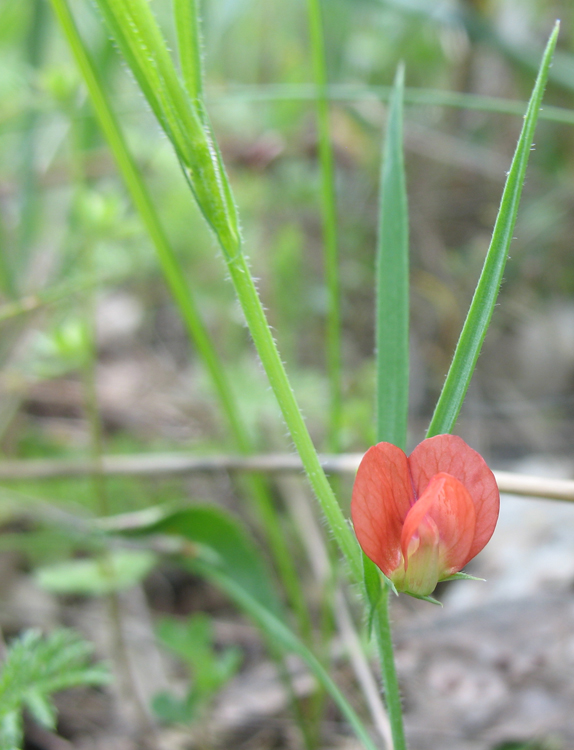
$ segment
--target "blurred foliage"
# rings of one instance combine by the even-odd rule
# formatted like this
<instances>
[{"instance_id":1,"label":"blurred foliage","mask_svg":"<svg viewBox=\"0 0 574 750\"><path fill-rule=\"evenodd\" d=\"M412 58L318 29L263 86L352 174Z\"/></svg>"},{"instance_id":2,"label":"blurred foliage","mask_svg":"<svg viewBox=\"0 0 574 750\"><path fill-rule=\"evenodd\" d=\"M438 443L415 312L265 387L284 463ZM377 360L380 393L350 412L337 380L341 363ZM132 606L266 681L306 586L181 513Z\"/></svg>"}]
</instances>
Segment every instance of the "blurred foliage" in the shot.
<instances>
[{"instance_id":1,"label":"blurred foliage","mask_svg":"<svg viewBox=\"0 0 574 750\"><path fill-rule=\"evenodd\" d=\"M77 379L82 357L83 300L87 283L102 303L118 291L138 301L145 312L131 339L100 344L103 360L128 359L144 348L191 373L194 401L203 410L196 431L182 441L165 439L148 430L131 437L129 423L106 433L106 450L131 439L134 448L183 445L202 450L229 444L209 384L185 337L157 269L154 253L128 198L94 120L77 72L46 2L6 0L0 9L0 290L4 303L57 290L59 296L25 315L13 315L1 322L0 365L10 406L3 407L0 422L4 450L13 455L79 455L85 449L75 434L58 438L51 415L28 413L27 391L40 381L56 378ZM326 302L321 255L317 153L313 101L296 96L309 81L309 48L304 7L271 0L205 0L203 23L208 103L240 206L246 243L277 338L315 437L322 443L325 436L324 321ZM407 165L411 208L413 371L411 394L413 431L427 420L442 379L483 258L504 175L521 122L512 116L413 104L407 108ZM568 2L477 0L432 4L412 0L324 0L329 81L358 87L389 85L398 59L406 63L407 85L524 100L532 84L532 62L557 15L563 20L559 54L546 100L560 106L572 106L573 90L565 73L573 66L574 10ZM182 260L208 326L227 367L246 422L260 447L285 447L282 425L248 345L246 333L210 236L186 192L179 167L116 54L91 4L75 3L74 10L171 239ZM373 388L373 277L380 142L386 107L367 95L331 106L341 241L345 387L343 449L359 449L373 440L370 413ZM526 311L556 294L567 300L574 294L574 266L571 262L573 137L569 126L541 121L499 312L495 317L493 340L515 330ZM116 509L135 508L138 482L112 480L119 498ZM28 483L20 489L47 496L70 493L66 481L35 488ZM152 3L169 37L175 38L169 3ZM478 381L494 367L487 355L479 363ZM144 492L141 504L155 499Z\"/></svg>"},{"instance_id":2,"label":"blurred foliage","mask_svg":"<svg viewBox=\"0 0 574 750\"><path fill-rule=\"evenodd\" d=\"M46 0L2 0L0 14L0 449L7 458L86 457L91 453L81 375L87 356L87 309L93 296L97 319L98 375L123 384L100 394L106 453L182 450L221 452L234 448L204 370L186 336L157 265L155 254L104 142L69 51ZM406 63L406 86L523 101L529 95L539 54L556 17L563 21L558 51L545 101L566 108L574 108L574 5L567 0L323 0L329 82L350 86L354 95L333 101L331 111L341 252L344 394L342 449L359 450L374 442L372 410L374 383L374 274L380 147L387 106L370 88L390 85L399 59ZM320 447L326 444L327 394L324 341L327 302L322 264L317 141L305 4L265 0L203 0L207 103L240 208L246 245L268 315L311 430ZM519 116L441 106L408 103L405 114L412 254L411 443L422 436L442 382L485 254L502 187L521 124ZM545 382L529 391L511 343L532 315L553 300L566 307L574 303L573 126L540 120L502 294L465 413L471 414L475 438L488 453L519 453L534 449L572 452L574 432L555 425L574 416L574 359L564 355L564 383L554 391ZM210 236L191 198L170 148L127 73L91 2L77 2L72 8L171 241L178 254L226 368L244 420L259 450L287 450L285 432ZM10 482L0 489L0 551L18 550L28 566L69 565L55 570L64 585L93 593L107 588L94 559L66 560L101 553L101 540L90 539L72 518L90 518L100 513L89 478ZM189 664L197 685L184 700L164 696L160 715L187 719L220 685L198 686L207 670L223 683L238 666L237 654L216 655L208 621L163 625L159 636ZM105 480L108 511L113 514L182 499L234 501L228 480L112 478ZM175 49L170 3L152 0L152 6ZM127 582L139 581L150 565L127 565ZM201 647L198 653L179 648L191 633ZM9 525L15 508L28 514L22 525ZM505 429L492 424L503 413ZM534 408L538 418L525 423Z\"/></svg>"},{"instance_id":3,"label":"blurred foliage","mask_svg":"<svg viewBox=\"0 0 574 750\"><path fill-rule=\"evenodd\" d=\"M513 741L505 742L497 745L492 750L562 750L563 746L562 742L558 739L550 739L548 740L523 742L521 741Z\"/></svg>"},{"instance_id":4,"label":"blurred foliage","mask_svg":"<svg viewBox=\"0 0 574 750\"><path fill-rule=\"evenodd\" d=\"M40 567L36 571L36 581L41 588L52 593L62 595L99 596L132 587L142 582L155 566L158 558L152 552L145 550L119 550L98 558L71 560L49 566Z\"/></svg>"},{"instance_id":5,"label":"blurred foliage","mask_svg":"<svg viewBox=\"0 0 574 750\"><path fill-rule=\"evenodd\" d=\"M36 403L29 390L46 380L78 381L85 356L85 296L93 293L102 305L118 292L137 302L144 315L125 338L104 332L99 343L101 362L127 361L145 351L184 372L191 389L184 409L196 426L179 438L175 430L131 429L129 419L105 429L105 450L112 452L181 448L208 451L231 446L204 372L184 334L160 276L153 250L131 205L93 117L79 77L47 2L5 0L0 8L0 306L34 295L37 305L30 313L10 314L1 323L0 366L5 403L0 410L0 443L8 456L86 456L89 445L81 410ZM296 97L311 78L305 7L271 0L205 0L203 24L208 103L240 207L247 247L274 330L314 436L324 444L327 407L324 354L325 291L322 266L315 117L312 99ZM427 420L442 379L485 251L504 176L521 122L508 115L411 104L405 114L413 264L411 413L414 433ZM574 8L566 1L462 0L438 4L409 0L323 0L329 81L363 89L391 83L397 61L405 61L408 86L525 100L533 80L529 56L540 48L556 16L562 19L560 54L546 100L560 106L572 107L573 91L562 73L573 65ZM118 57L91 3L74 3L74 11L166 227L194 288L203 314L226 366L246 424L260 449L285 449L285 439L277 409L251 352L244 327L209 234L187 194L178 165ZM343 449L359 449L373 441L371 410L373 387L373 279L380 142L386 107L367 95L331 105L337 172L343 309L344 399ZM489 339L504 341L529 311L556 293L566 300L574 295L574 265L571 259L574 142L571 127L541 120L500 306ZM155 483L117 477L106 482L112 511L132 510L189 493L184 480ZM95 512L88 483L75 480L12 483L10 491ZM168 36L175 41L169 2L152 4ZM478 383L494 369L487 354L479 362ZM496 364L495 375L505 377L504 366Z\"/></svg>"},{"instance_id":6,"label":"blurred foliage","mask_svg":"<svg viewBox=\"0 0 574 750\"><path fill-rule=\"evenodd\" d=\"M148 338L166 304L152 251L104 146L68 52L45 2L5 0L1 10L0 60L0 151L3 191L0 209L0 286L7 300L66 281L85 279L87 246L94 261L89 273L117 278L99 285L100 295L119 287L143 299ZM320 396L324 368L323 325L326 302L321 264L317 165L313 102L292 98L255 102L253 85L308 83L309 53L304 9L300 5L258 0L211 0L203 5L208 102L240 205L246 242L283 355L304 390L312 380L310 425L322 437ZM420 349L421 383L415 406L424 420L441 383L458 323L474 284L519 125L516 117L414 105L407 110L407 163L411 196L414 292L413 327ZM574 12L569 2L460 1L436 5L412 0L324 0L329 80L359 86L389 84L398 59L406 62L407 85L524 99L533 81L527 57L541 46L556 15L562 19L560 72L572 64ZM82 33L88 41L171 238L184 261L190 280L196 279L199 302L222 355L236 376L237 392L257 432L264 416L253 412L251 372L243 374L246 337L210 237L186 193L179 168L107 38L90 3L74 6ZM372 285L379 144L384 108L374 100L335 103L332 108L340 223L346 392L344 448L360 447L370 440L368 421L355 417L371 399L372 385L368 364L373 346ZM574 273L569 262L573 192L569 175L573 154L571 128L545 121L540 126L503 296L522 308L551 294L573 295ZM75 367L69 347L78 311L76 294L47 309L51 315L26 321L40 332L32 350L40 357L32 377L49 377ZM419 272L454 290L453 308L446 312L416 284ZM550 102L570 107L573 93L558 74L547 95ZM9 360L22 321L9 321L0 351L1 361ZM168 3L152 3L169 36L174 36ZM180 335L176 343L179 358L194 357ZM484 166L484 160L501 164L498 178ZM494 325L513 325L503 312ZM52 348L50 367L46 370L47 347Z\"/></svg>"},{"instance_id":7,"label":"blurred foliage","mask_svg":"<svg viewBox=\"0 0 574 750\"><path fill-rule=\"evenodd\" d=\"M166 692L156 695L153 702L153 710L163 723L189 723L200 719L215 695L238 670L241 662L241 651L235 647L229 647L220 652L215 650L212 620L206 614L198 613L184 622L168 618L161 619L157 626L157 634L160 642L183 662L190 674L191 681L187 693L183 699Z\"/></svg>"},{"instance_id":8,"label":"blurred foliage","mask_svg":"<svg viewBox=\"0 0 574 750\"><path fill-rule=\"evenodd\" d=\"M101 685L110 681L110 675L104 665L90 665L93 647L71 631L60 629L46 636L35 630L28 630L10 644L5 655L0 676L0 739L3 750L21 750L24 739L22 712L25 708L38 723L50 729L56 727L57 713L52 700L53 694L70 687L82 685Z\"/></svg>"}]
</instances>

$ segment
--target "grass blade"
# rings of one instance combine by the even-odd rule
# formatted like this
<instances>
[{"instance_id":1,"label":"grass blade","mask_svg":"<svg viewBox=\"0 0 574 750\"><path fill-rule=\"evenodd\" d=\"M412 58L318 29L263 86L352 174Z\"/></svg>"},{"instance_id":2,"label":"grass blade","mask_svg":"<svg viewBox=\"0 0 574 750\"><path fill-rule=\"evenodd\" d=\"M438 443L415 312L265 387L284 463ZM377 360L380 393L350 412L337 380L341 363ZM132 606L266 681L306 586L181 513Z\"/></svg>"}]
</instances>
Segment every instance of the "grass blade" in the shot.
<instances>
[{"instance_id":1,"label":"grass blade","mask_svg":"<svg viewBox=\"0 0 574 750\"><path fill-rule=\"evenodd\" d=\"M12 285L7 290L14 298L29 272L28 266L32 256L33 246L37 236L40 215L42 191L39 184L37 158L38 160L37 127L40 119L38 111L30 110L24 118L24 128L21 146L22 162L20 170L22 175L22 188L20 198L19 232L17 249L12 260L14 278L12 278ZM30 26L26 46L27 63L37 76L41 67L46 45L46 31L45 4L39 0L35 0L31 5ZM3 261L8 271L9 258Z\"/></svg>"},{"instance_id":2,"label":"grass blade","mask_svg":"<svg viewBox=\"0 0 574 750\"><path fill-rule=\"evenodd\" d=\"M426 437L452 432L457 419L477 361L492 315L501 283L514 228L528 161L545 86L559 30L559 22L557 22L547 44L524 120L523 126L507 179L487 256L452 361L446 380L438 401Z\"/></svg>"},{"instance_id":3,"label":"grass blade","mask_svg":"<svg viewBox=\"0 0 574 750\"><path fill-rule=\"evenodd\" d=\"M403 108L404 70L401 65L397 71L390 106L383 156L377 261L376 348L377 352L376 401L377 439L393 443L404 450L406 446L408 411L409 347L409 279L408 212L403 150Z\"/></svg>"},{"instance_id":4,"label":"grass blade","mask_svg":"<svg viewBox=\"0 0 574 750\"><path fill-rule=\"evenodd\" d=\"M437 106L513 115L523 117L526 103L518 100L487 96L440 89L405 88L404 98L406 103L433 107ZM214 91L207 95L208 100L220 102L228 100L251 102L312 101L316 96L316 88L308 84L289 84L280 83L260 85L236 85L224 91ZM333 101L349 103L374 100L379 101L388 101L392 93L392 86L371 86L335 83L328 86L327 91L329 101ZM574 125L574 110L562 107L547 105L539 115L539 119ZM5 120L0 120L0 125L11 118L9 113Z\"/></svg>"},{"instance_id":5,"label":"grass blade","mask_svg":"<svg viewBox=\"0 0 574 750\"><path fill-rule=\"evenodd\" d=\"M201 101L203 95L202 74L201 37L199 25L199 14L196 7L199 0L174 0L174 14L181 74L188 93L192 101Z\"/></svg>"},{"instance_id":6,"label":"grass blade","mask_svg":"<svg viewBox=\"0 0 574 750\"><path fill-rule=\"evenodd\" d=\"M339 451L342 414L341 373L340 277L338 263L337 217L333 150L331 140L329 118L329 108L323 25L320 0L308 0L308 11L313 72L316 88L316 106L319 156L321 176L321 207L323 230L325 276L327 289L327 309L326 332L327 365L330 393L329 445L332 451Z\"/></svg>"},{"instance_id":7,"label":"grass blade","mask_svg":"<svg viewBox=\"0 0 574 750\"><path fill-rule=\"evenodd\" d=\"M391 442L404 450L406 446L408 413L409 343L409 264L408 211L403 146L404 67L400 65L397 71L391 96L383 154L377 259L376 346L376 434L378 440ZM389 583L381 584L380 576L373 563L363 554L364 582L379 653L385 697L395 750L406 750L400 694L394 658L388 609ZM372 586L375 576L378 580L378 589Z\"/></svg>"}]
</instances>

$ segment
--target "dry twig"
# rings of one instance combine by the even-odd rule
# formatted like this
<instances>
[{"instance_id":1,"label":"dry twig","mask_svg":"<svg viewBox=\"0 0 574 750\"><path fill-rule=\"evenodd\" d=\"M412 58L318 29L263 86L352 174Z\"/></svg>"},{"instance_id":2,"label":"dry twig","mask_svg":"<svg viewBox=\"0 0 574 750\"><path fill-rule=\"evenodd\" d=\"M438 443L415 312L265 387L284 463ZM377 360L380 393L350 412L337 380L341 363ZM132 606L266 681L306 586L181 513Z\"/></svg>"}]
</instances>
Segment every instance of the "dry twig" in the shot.
<instances>
[{"instance_id":1,"label":"dry twig","mask_svg":"<svg viewBox=\"0 0 574 750\"><path fill-rule=\"evenodd\" d=\"M175 453L150 453L129 455L103 456L101 460L101 471L107 476L166 476L227 471L238 471L280 473L302 473L301 460L294 454L264 454L249 456L228 454L201 456L173 452ZM83 477L94 472L94 463L88 460L46 459L0 461L0 482L6 481L74 477ZM574 480L531 476L502 471L494 471L501 492L534 497L574 502ZM328 474L355 474L363 454L349 453L345 454L323 454L320 458L323 467Z\"/></svg>"}]
</instances>

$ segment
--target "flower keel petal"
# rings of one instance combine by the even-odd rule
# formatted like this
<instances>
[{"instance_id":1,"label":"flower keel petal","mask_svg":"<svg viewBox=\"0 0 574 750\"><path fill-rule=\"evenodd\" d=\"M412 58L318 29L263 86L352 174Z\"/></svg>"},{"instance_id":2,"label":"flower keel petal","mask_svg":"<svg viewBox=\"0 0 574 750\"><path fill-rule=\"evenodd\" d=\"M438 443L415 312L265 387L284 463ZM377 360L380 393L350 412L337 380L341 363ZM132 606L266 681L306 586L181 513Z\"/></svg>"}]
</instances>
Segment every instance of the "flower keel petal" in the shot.
<instances>
[{"instance_id":1,"label":"flower keel petal","mask_svg":"<svg viewBox=\"0 0 574 750\"><path fill-rule=\"evenodd\" d=\"M432 478L425 491L406 516L401 535L404 578L394 583L407 592L425 596L433 591L438 581L460 570L465 563L475 535L476 517L474 504L466 488L455 478L445 473L440 473Z\"/></svg>"}]
</instances>

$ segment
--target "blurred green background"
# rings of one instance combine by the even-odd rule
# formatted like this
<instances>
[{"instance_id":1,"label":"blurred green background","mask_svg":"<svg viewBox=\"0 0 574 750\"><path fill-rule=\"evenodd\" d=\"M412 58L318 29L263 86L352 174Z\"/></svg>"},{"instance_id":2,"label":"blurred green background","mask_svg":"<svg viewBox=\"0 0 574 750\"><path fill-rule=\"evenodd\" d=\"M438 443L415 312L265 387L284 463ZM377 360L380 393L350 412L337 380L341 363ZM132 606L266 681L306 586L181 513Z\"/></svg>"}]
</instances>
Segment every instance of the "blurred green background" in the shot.
<instances>
[{"instance_id":1,"label":"blurred green background","mask_svg":"<svg viewBox=\"0 0 574 750\"><path fill-rule=\"evenodd\" d=\"M3 0L0 10L0 365L1 369L0 446L7 457L87 455L90 443L81 373L95 318L98 394L106 452L161 449L226 450L233 447L200 362L190 345L160 274L154 253L101 135L75 65L46 0ZM405 61L407 86L406 138L412 262L412 309L411 444L420 441L438 395L483 259L522 118L506 110L528 98L542 47L557 16L563 26L545 102L568 109L574 100L574 9L571 3L515 0L432 2L409 0L327 0L323 3L336 175L342 296L344 407L343 450L363 450L373 439L373 278L380 155L387 89L399 60ZM326 297L323 268L316 124L305 4L265 0L209 0L203 3L207 102L240 208L246 247L283 356L317 443L324 448L328 405L324 352ZM500 303L459 425L459 432L498 463L534 452L568 455L574 445L574 265L572 261L574 114L565 113L563 122L540 120ZM172 151L129 77L91 4L77 1L73 9L168 234L183 264L258 449L288 449L280 418L255 357L213 241L187 191ZM168 36L174 34L170 3L156 0L151 4ZM122 489L120 507L140 505L141 489ZM442 106L448 93L467 96L468 108Z\"/></svg>"},{"instance_id":2,"label":"blurred green background","mask_svg":"<svg viewBox=\"0 0 574 750\"><path fill-rule=\"evenodd\" d=\"M381 156L388 92L400 60L406 65L405 139L411 238L411 374L410 447L424 436L478 278L542 50L557 17L563 23L499 302L456 430L496 468L571 472L574 443L574 5L566 0L322 0L334 159L341 286L343 416L339 447L344 452L362 452L374 441L374 276ZM99 128L79 72L47 0L0 0L0 473L10 459L99 458L100 454L187 452L194 455L236 452L237 446L200 357L188 336L158 264L157 256ZM329 395L325 339L329 297L325 281L317 119L306 2L270 0L203 0L203 23L206 102L239 207L247 254L291 381L319 450L329 450ZM96 470L91 476L0 481L0 627L9 634L29 625L47 626L57 622L93 626L89 595L103 592L99 555L108 543L84 520L172 501L213 502L247 518L265 552L272 546L247 499L257 493L226 472L188 476L106 477ZM217 350L255 451L293 452L281 416L256 357L215 242L193 200L171 147L132 81L90 0L75 0L70 6ZM237 620L236 611L214 590L147 551L120 553L128 585L146 578L147 609L184 616L197 610ZM303 554L296 505L298 484L272 480L272 506L312 608L324 606ZM171 1L151 0L151 5L175 50ZM42 565L79 561L80 587L70 564L52 569L51 589ZM201 624L209 666L215 655L209 624ZM351 479L335 482L346 512ZM261 657L259 640L249 642L253 661ZM239 665L234 659L221 673L224 682ZM78 602L63 593L86 594L74 611ZM164 699L164 714L178 705Z\"/></svg>"}]
</instances>

